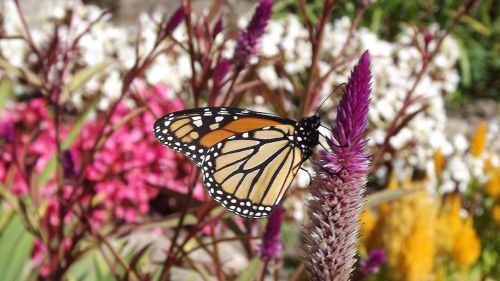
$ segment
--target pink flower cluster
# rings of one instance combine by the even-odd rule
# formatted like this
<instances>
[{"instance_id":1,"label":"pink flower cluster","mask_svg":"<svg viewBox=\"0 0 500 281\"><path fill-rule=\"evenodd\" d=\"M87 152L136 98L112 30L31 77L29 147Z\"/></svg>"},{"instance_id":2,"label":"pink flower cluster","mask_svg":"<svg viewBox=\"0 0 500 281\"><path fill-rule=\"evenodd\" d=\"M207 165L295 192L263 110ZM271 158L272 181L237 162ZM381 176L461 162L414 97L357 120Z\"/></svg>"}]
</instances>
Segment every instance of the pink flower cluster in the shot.
<instances>
[{"instance_id":1,"label":"pink flower cluster","mask_svg":"<svg viewBox=\"0 0 500 281\"><path fill-rule=\"evenodd\" d=\"M54 123L44 100L40 98L35 98L25 102L21 102L10 105L8 105L0 115L0 119L3 124L0 127L0 182L5 184L10 183L11 191L18 196L24 195L28 190L28 185L27 181L31 172L41 173L55 153L55 130ZM63 127L60 134L65 137L67 130Z\"/></svg>"},{"instance_id":2,"label":"pink flower cluster","mask_svg":"<svg viewBox=\"0 0 500 281\"><path fill-rule=\"evenodd\" d=\"M122 222L136 222L150 210L150 201L156 197L160 189L165 188L181 193L187 193L193 167L191 163L181 155L162 146L154 137L151 131L152 125L157 117L184 108L181 100L171 98L170 90L166 86L158 85L151 87L141 84L136 84L137 94L129 96L137 102L120 102L114 111L107 128L113 127L113 131L109 135L105 135L104 113L98 113L83 125L78 136L70 148L62 152L61 159L64 180L61 191L58 189L55 170L41 189L41 192L31 191L36 185L33 175L40 175L51 160L56 157L56 124L53 111L44 98L34 98L9 104L0 114L0 183L10 187L11 192L18 196L29 196L36 206L45 206L39 222L40 227L46 234L47 241L36 240L33 249L34 262L41 265L41 274L47 277L58 262L57 252L49 246L54 239L61 239L58 232L62 224L67 225L83 213L95 227L105 224L118 224ZM76 118L61 111L59 130L61 142L67 137ZM62 239L65 250L70 252L75 243L71 235ZM197 184L193 194L195 199L204 200L204 191L201 184ZM102 146L94 147L96 142L102 136L106 136Z\"/></svg>"},{"instance_id":3,"label":"pink flower cluster","mask_svg":"<svg viewBox=\"0 0 500 281\"><path fill-rule=\"evenodd\" d=\"M189 182L189 176L193 167L183 156L171 150L165 148L156 140L151 132L151 127L157 116L182 109L184 104L179 100L169 100L169 89L161 84L151 88L141 86L140 94L149 107L114 131L103 147L96 153L91 164L85 170L86 180L94 183L96 192L104 210L113 210L115 218L129 222L136 222L139 214L144 214L149 211L149 201L157 195L159 188L165 188L182 193L187 193ZM85 153L89 152L94 144L97 132L102 131L103 124L98 120L89 123L82 129L81 136L76 145ZM132 109L123 103L118 105L111 120L113 124L119 124L137 109ZM195 190L194 197L200 200L204 198L202 186L198 185ZM82 161L77 159L77 163Z\"/></svg>"},{"instance_id":4,"label":"pink flower cluster","mask_svg":"<svg viewBox=\"0 0 500 281\"><path fill-rule=\"evenodd\" d=\"M97 149L89 165L86 165L83 182L87 191L90 186L91 193L84 194L85 201L97 198L98 205L95 209L96 219L101 220L106 216L101 212L110 212L115 219L131 222L137 221L138 216L149 212L149 201L157 195L159 188L166 188L186 194L192 165L179 154L163 147L156 140L151 132L151 126L157 117L170 112L182 109L184 104L179 100L170 100L169 89L161 84L150 88L139 84L139 94L149 107L141 109L133 108L124 103L119 103L111 119L111 124L121 124L109 137L101 148ZM41 173L48 163L55 155L55 122L44 100L38 98L13 104L1 115L3 124L0 128L0 182L7 184L10 180L11 191L18 196L24 196L28 191L29 174L33 172ZM91 152L96 140L103 131L104 124L98 116L84 125L77 140L63 158L76 167L69 167L78 174L83 157ZM43 190L43 194L51 198L55 193L54 174ZM71 186L73 182L69 180L68 193L82 195L82 186ZM199 184L195 190L194 197L200 200L204 199L203 188ZM70 124L62 124L61 129L61 139L66 138Z\"/></svg>"}]
</instances>

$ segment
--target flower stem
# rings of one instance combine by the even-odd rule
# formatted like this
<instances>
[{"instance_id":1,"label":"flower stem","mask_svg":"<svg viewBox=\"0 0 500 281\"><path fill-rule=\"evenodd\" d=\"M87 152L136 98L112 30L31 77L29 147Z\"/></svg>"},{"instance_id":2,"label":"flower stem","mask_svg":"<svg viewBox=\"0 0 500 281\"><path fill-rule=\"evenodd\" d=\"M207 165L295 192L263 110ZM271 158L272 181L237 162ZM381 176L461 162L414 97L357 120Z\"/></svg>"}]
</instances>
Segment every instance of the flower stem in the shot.
<instances>
[{"instance_id":1,"label":"flower stem","mask_svg":"<svg viewBox=\"0 0 500 281\"><path fill-rule=\"evenodd\" d=\"M313 99L313 95L312 90L314 81L319 71L317 65L318 64L321 52L324 31L324 27L325 27L334 4L334 0L326 0L325 3L322 16L317 26L317 32L314 37L314 41L312 41L312 46L313 54L312 61L308 75L305 90L304 89L305 97L301 103L300 116L306 116L310 110L310 105Z\"/></svg>"}]
</instances>

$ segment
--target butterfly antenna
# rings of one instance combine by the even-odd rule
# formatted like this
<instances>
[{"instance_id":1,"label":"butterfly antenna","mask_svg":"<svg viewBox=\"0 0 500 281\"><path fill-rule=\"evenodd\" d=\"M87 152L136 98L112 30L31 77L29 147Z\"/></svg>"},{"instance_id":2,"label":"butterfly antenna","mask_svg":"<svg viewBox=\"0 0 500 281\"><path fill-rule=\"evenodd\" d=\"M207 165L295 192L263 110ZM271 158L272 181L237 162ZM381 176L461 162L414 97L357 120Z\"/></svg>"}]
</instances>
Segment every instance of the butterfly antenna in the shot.
<instances>
[{"instance_id":1,"label":"butterfly antenna","mask_svg":"<svg viewBox=\"0 0 500 281\"><path fill-rule=\"evenodd\" d=\"M314 115L318 115L316 114L320 111L319 110L324 103L329 99L331 95L335 93L337 89L343 85L347 84L346 83L342 83L340 84L325 98L318 107Z\"/></svg>"}]
</instances>

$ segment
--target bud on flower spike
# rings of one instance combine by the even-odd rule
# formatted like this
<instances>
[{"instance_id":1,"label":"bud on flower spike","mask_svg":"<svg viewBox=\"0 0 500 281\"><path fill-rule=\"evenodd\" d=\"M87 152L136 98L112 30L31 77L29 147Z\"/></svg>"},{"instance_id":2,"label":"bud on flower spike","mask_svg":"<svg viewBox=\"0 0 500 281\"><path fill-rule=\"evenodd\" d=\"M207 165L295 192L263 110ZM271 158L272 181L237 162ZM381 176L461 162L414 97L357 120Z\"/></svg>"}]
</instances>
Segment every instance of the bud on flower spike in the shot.
<instances>
[{"instance_id":1,"label":"bud on flower spike","mask_svg":"<svg viewBox=\"0 0 500 281\"><path fill-rule=\"evenodd\" d=\"M339 105L336 123L333 129L332 138L328 140L330 150L321 152L319 161L315 166L316 174L311 186L312 198L309 202L310 223L305 229L306 244L304 262L312 280L337 280L341 281L349 280L356 260L356 254L359 226L359 220L366 183L366 176L369 169L369 154L365 152L366 141L363 137L367 124L367 117L370 99L371 86L370 59L367 50L361 57L351 74Z\"/></svg>"},{"instance_id":2,"label":"bud on flower spike","mask_svg":"<svg viewBox=\"0 0 500 281\"><path fill-rule=\"evenodd\" d=\"M260 256L263 261L269 261L276 257L279 253L281 249L281 243L280 239L281 227L284 215L282 207L278 206L274 212L271 215L268 220L259 252Z\"/></svg>"},{"instance_id":3,"label":"bud on flower spike","mask_svg":"<svg viewBox=\"0 0 500 281\"><path fill-rule=\"evenodd\" d=\"M250 58L256 55L258 46L263 35L268 22L272 14L273 0L261 0L254 13L252 17L250 22L245 30L241 32L237 39L235 50L234 59L234 63L239 67L246 65L249 62Z\"/></svg>"}]
</instances>

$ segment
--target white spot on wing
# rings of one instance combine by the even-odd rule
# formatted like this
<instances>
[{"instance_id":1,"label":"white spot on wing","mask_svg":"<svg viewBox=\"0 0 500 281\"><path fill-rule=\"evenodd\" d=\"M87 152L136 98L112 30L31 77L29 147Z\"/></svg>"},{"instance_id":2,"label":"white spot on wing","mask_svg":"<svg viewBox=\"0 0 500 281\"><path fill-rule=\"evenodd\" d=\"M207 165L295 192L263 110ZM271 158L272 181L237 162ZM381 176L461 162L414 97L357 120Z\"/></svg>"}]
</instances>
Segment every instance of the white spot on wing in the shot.
<instances>
[{"instance_id":1,"label":"white spot on wing","mask_svg":"<svg viewBox=\"0 0 500 281\"><path fill-rule=\"evenodd\" d=\"M203 124L204 123L200 120L195 120L197 121L193 121L193 124L198 127L202 126Z\"/></svg>"}]
</instances>

